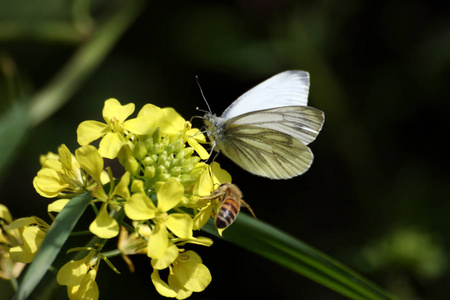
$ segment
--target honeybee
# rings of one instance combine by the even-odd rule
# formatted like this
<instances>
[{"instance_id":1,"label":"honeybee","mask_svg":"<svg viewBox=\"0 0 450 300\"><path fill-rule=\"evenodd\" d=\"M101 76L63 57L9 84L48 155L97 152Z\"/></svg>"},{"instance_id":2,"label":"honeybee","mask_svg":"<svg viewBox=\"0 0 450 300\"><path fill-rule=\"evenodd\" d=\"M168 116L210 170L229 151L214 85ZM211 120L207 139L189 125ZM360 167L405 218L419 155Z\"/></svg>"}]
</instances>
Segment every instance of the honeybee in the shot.
<instances>
[{"instance_id":1,"label":"honeybee","mask_svg":"<svg viewBox=\"0 0 450 300\"><path fill-rule=\"evenodd\" d=\"M224 230L232 224L237 217L241 207L246 207L251 213L256 220L256 217L253 211L249 205L242 199L242 193L239 188L235 185L231 183L222 183L217 189L212 192L210 196L203 197L203 199L209 199L211 200L216 199L219 201L220 205L216 212L214 216L214 220L216 228Z\"/></svg>"}]
</instances>

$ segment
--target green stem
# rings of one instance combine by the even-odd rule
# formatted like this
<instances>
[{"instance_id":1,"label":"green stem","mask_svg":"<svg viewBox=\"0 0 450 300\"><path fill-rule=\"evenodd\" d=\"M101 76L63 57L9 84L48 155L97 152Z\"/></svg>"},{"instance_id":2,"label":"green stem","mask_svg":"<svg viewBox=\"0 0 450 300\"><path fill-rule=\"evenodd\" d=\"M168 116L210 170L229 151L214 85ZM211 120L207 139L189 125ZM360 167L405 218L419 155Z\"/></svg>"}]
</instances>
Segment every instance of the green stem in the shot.
<instances>
[{"instance_id":1,"label":"green stem","mask_svg":"<svg viewBox=\"0 0 450 300\"><path fill-rule=\"evenodd\" d=\"M101 253L104 254L102 255L108 258L112 257L119 256L122 254L121 250L117 249L113 250L112 250L105 252Z\"/></svg>"},{"instance_id":2,"label":"green stem","mask_svg":"<svg viewBox=\"0 0 450 300\"><path fill-rule=\"evenodd\" d=\"M95 33L92 39L79 49L69 61L44 88L33 97L29 113L31 124L35 126L42 122L60 108L80 87L100 64L102 62L125 31L133 22L142 10L147 1L141 0L129 1Z\"/></svg>"},{"instance_id":3,"label":"green stem","mask_svg":"<svg viewBox=\"0 0 450 300\"><path fill-rule=\"evenodd\" d=\"M10 278L9 280L14 291L17 291L18 286L18 282L16 278Z\"/></svg>"}]
</instances>

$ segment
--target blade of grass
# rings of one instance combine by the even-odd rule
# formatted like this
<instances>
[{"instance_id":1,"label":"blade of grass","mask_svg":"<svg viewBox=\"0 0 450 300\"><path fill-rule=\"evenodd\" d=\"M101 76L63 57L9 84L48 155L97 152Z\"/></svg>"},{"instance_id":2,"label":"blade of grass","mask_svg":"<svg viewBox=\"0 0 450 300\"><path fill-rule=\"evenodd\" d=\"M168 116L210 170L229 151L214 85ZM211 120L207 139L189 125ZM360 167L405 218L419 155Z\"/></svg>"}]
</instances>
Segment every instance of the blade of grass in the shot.
<instances>
[{"instance_id":1,"label":"blade of grass","mask_svg":"<svg viewBox=\"0 0 450 300\"><path fill-rule=\"evenodd\" d=\"M91 193L84 193L73 198L56 217L33 261L28 267L18 289L11 300L18 300L27 299L33 291L48 270L76 224L78 220L81 216L92 198Z\"/></svg>"},{"instance_id":2,"label":"blade of grass","mask_svg":"<svg viewBox=\"0 0 450 300\"><path fill-rule=\"evenodd\" d=\"M27 110L28 108L25 101L17 101L1 116L0 121L0 175L4 177L5 170L13 161L14 155L16 155L18 151L17 150L23 142L27 132L28 128Z\"/></svg>"},{"instance_id":3,"label":"blade of grass","mask_svg":"<svg viewBox=\"0 0 450 300\"><path fill-rule=\"evenodd\" d=\"M102 62L122 35L139 15L147 1L140 0L134 1L127 1L122 8L101 27L97 30L92 39L80 48L66 65L59 71L51 82L42 90L33 97L29 116L31 124L35 126L47 118L63 105L77 90L81 85Z\"/></svg>"},{"instance_id":4,"label":"blade of grass","mask_svg":"<svg viewBox=\"0 0 450 300\"><path fill-rule=\"evenodd\" d=\"M315 281L335 291L352 299L396 299L396 298L342 264L284 232L270 225L259 220L256 220L245 214L241 213L233 225L224 232L223 239L228 241L275 262L286 267L291 270ZM219 237L216 229L211 219L203 229L207 232Z\"/></svg>"}]
</instances>

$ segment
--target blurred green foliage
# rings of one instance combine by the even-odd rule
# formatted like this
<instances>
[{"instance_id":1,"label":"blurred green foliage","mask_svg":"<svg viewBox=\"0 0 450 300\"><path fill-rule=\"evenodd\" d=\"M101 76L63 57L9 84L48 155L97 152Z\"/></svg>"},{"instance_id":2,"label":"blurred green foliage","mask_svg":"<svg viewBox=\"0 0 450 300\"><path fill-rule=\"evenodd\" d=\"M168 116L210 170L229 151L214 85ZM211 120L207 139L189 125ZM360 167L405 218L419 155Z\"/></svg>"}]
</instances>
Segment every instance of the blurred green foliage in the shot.
<instances>
[{"instance_id":1,"label":"blurred green foliage","mask_svg":"<svg viewBox=\"0 0 450 300\"><path fill-rule=\"evenodd\" d=\"M146 103L174 107L187 119L198 114L194 107L205 108L194 79L197 75L211 107L218 114L241 94L256 84L274 74L287 69L305 69L311 73L310 105L323 110L327 116L324 129L311 147L315 155L315 161L310 171L301 177L287 181L274 181L250 176L220 155L217 160L228 170L259 218L284 230L332 256L405 299L447 299L450 295L447 284L450 219L447 215L450 196L446 141L450 67L450 5L445 1L301 1L150 1L144 5L131 4L133 0L0 1L0 148L1 158L8 166L0 176L1 202L8 206L16 218L31 215L45 216L47 201L35 194L31 182L39 168L38 155L55 150L63 142L73 151L76 147L76 127L82 120L100 120L104 100L113 96L123 103L134 102L139 107ZM200 253L213 274L212 286L195 298L224 299L234 295L256 298L297 299L343 299L339 295L250 253L218 239L213 247ZM117 34L117 42L113 41L76 82L68 80L70 89L64 89L65 102L59 103L52 115L37 122L28 118L27 107L36 105L36 97L66 75L67 67L84 68L74 58L100 35ZM102 297L156 296L149 278L149 266L137 263L138 275L128 274L124 264L117 263L123 274L119 276L105 269L99 281ZM122 27L105 27L125 9L135 5L137 10ZM126 281L129 289L113 289ZM101 48L96 46L85 55Z\"/></svg>"}]
</instances>

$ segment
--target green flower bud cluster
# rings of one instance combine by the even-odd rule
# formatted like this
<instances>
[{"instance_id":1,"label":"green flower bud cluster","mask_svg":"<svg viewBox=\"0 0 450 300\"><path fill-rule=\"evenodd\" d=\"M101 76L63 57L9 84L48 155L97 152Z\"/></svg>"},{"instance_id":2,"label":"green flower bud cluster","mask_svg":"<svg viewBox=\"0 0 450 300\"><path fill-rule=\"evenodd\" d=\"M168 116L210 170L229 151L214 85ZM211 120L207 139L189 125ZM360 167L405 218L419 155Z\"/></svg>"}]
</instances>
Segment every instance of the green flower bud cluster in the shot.
<instances>
[{"instance_id":1,"label":"green flower bud cluster","mask_svg":"<svg viewBox=\"0 0 450 300\"><path fill-rule=\"evenodd\" d=\"M186 188L194 184L204 171L207 165L204 163L200 163L200 157L196 156L192 147L186 147L183 131L173 136L161 136L158 129L150 136L145 136L140 138L134 146L132 153L132 159L133 163L127 163L134 172L131 173L138 177L142 177L146 182L146 186L152 186L157 182L164 182L174 178Z\"/></svg>"}]
</instances>

